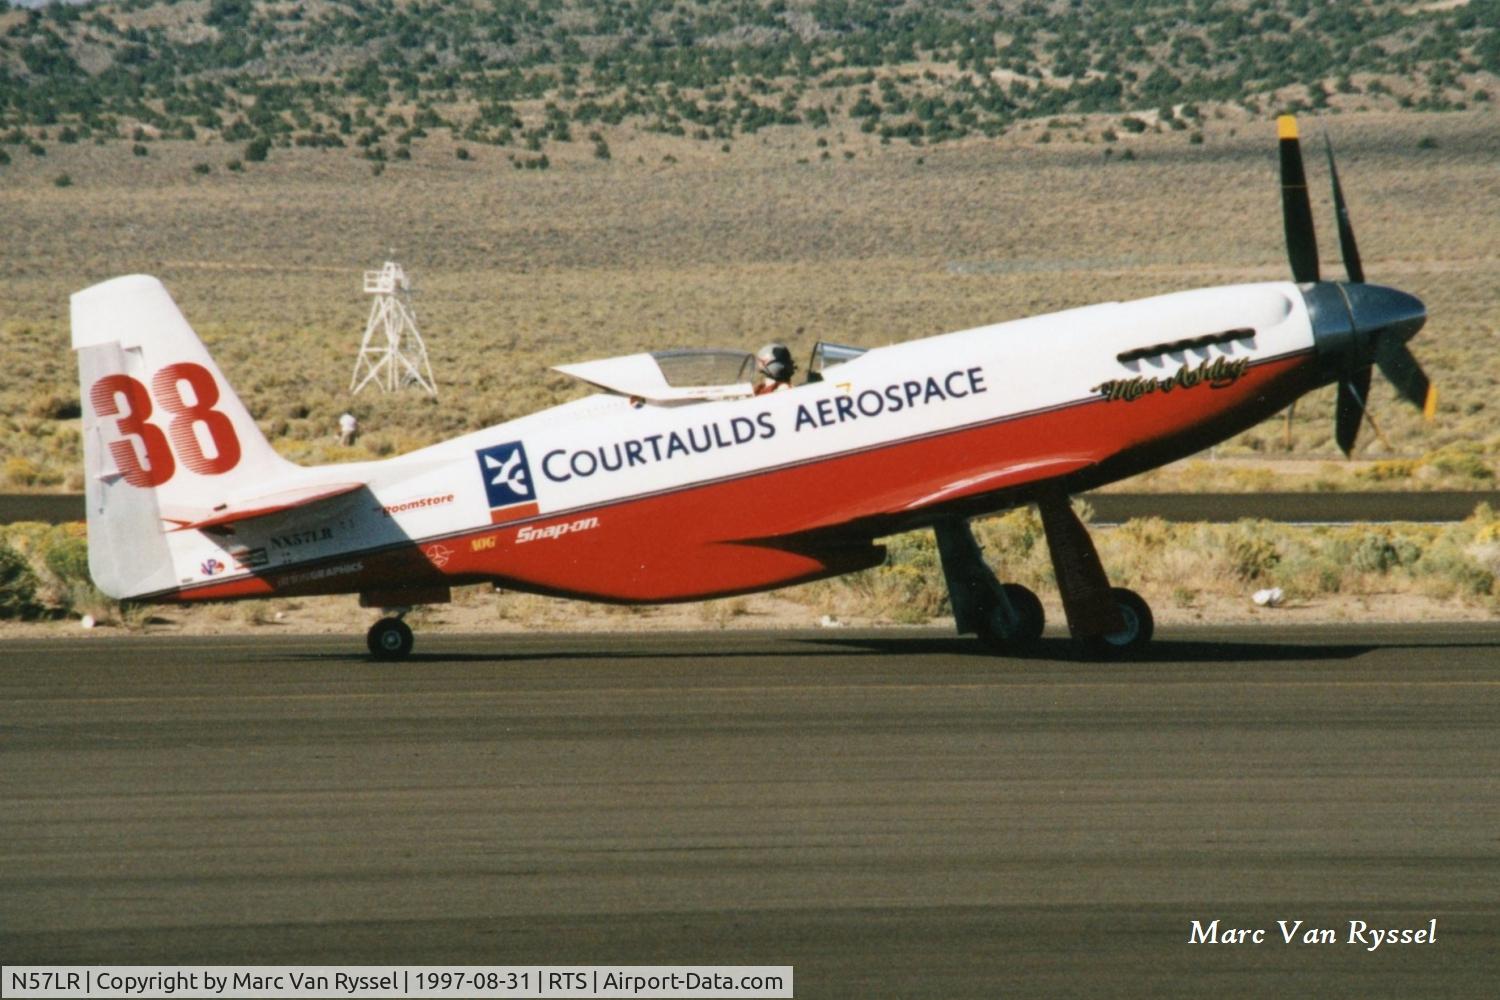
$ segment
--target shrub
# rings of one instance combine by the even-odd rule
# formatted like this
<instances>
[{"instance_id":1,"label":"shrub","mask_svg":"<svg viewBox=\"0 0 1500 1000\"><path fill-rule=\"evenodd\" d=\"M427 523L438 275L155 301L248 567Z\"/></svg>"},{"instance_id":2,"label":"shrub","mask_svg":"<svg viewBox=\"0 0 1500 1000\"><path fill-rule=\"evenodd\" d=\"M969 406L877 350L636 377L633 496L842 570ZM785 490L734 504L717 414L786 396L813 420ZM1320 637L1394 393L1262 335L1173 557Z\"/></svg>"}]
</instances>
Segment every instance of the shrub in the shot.
<instances>
[{"instance_id":1,"label":"shrub","mask_svg":"<svg viewBox=\"0 0 1500 1000\"><path fill-rule=\"evenodd\" d=\"M243 158L245 162L262 162L267 159L270 147L270 139L264 136L260 136L248 143L245 148Z\"/></svg>"},{"instance_id":2,"label":"shrub","mask_svg":"<svg viewBox=\"0 0 1500 1000\"><path fill-rule=\"evenodd\" d=\"M888 558L884 565L850 576L848 585L860 603L868 612L901 624L921 624L938 615L949 613L947 593L938 561L934 538L926 532L914 532L887 539Z\"/></svg>"},{"instance_id":3,"label":"shrub","mask_svg":"<svg viewBox=\"0 0 1500 1000\"><path fill-rule=\"evenodd\" d=\"M1120 526L1117 533L1122 540L1140 548L1143 555L1148 556L1154 555L1168 546L1172 540L1171 526L1163 519L1156 517L1133 519Z\"/></svg>"},{"instance_id":4,"label":"shrub","mask_svg":"<svg viewBox=\"0 0 1500 1000\"><path fill-rule=\"evenodd\" d=\"M27 406L27 414L33 417L52 420L76 419L81 415L79 400L75 397L67 397L54 393L33 397Z\"/></svg>"},{"instance_id":5,"label":"shrub","mask_svg":"<svg viewBox=\"0 0 1500 1000\"><path fill-rule=\"evenodd\" d=\"M124 619L120 605L99 591L93 583L88 564L88 548L86 534L76 533L73 525L52 530L41 542L42 559L56 602L63 611L79 614L92 614L98 621Z\"/></svg>"},{"instance_id":6,"label":"shrub","mask_svg":"<svg viewBox=\"0 0 1500 1000\"><path fill-rule=\"evenodd\" d=\"M1379 535L1371 535L1364 538L1355 548L1351 562L1354 568L1360 571L1384 574L1394 568L1414 564L1421 554L1421 549L1411 540L1404 538L1392 539Z\"/></svg>"},{"instance_id":7,"label":"shrub","mask_svg":"<svg viewBox=\"0 0 1500 1000\"><path fill-rule=\"evenodd\" d=\"M36 599L37 579L27 560L6 542L0 539L0 619L12 619L31 620L41 616L44 609Z\"/></svg>"},{"instance_id":8,"label":"shrub","mask_svg":"<svg viewBox=\"0 0 1500 1000\"><path fill-rule=\"evenodd\" d=\"M36 485L42 474L42 470L34 461L27 457L18 455L12 455L6 459L3 468L6 481L17 486L29 486Z\"/></svg>"},{"instance_id":9,"label":"shrub","mask_svg":"<svg viewBox=\"0 0 1500 1000\"><path fill-rule=\"evenodd\" d=\"M1471 442L1459 442L1447 446L1429 455L1424 459L1424 463L1441 474L1457 478L1476 481L1487 481L1495 478L1494 471L1480 454L1480 446Z\"/></svg>"},{"instance_id":10,"label":"shrub","mask_svg":"<svg viewBox=\"0 0 1500 1000\"><path fill-rule=\"evenodd\" d=\"M1472 526L1474 533L1474 542L1481 544L1500 542L1500 519L1488 503L1480 503L1465 522L1465 526Z\"/></svg>"},{"instance_id":11,"label":"shrub","mask_svg":"<svg viewBox=\"0 0 1500 1000\"><path fill-rule=\"evenodd\" d=\"M44 553L44 561L46 566L61 582L90 581L88 563L88 549L86 537L67 534L63 534L48 545Z\"/></svg>"},{"instance_id":12,"label":"shrub","mask_svg":"<svg viewBox=\"0 0 1500 1000\"><path fill-rule=\"evenodd\" d=\"M203 162L199 162L194 165L192 169L195 174L202 175L206 175L210 173L212 169L210 165Z\"/></svg>"},{"instance_id":13,"label":"shrub","mask_svg":"<svg viewBox=\"0 0 1500 1000\"><path fill-rule=\"evenodd\" d=\"M1495 575L1459 546L1454 538L1441 539L1422 559L1418 568L1429 581L1430 587L1437 597L1455 594L1473 597L1492 594L1495 586Z\"/></svg>"},{"instance_id":14,"label":"shrub","mask_svg":"<svg viewBox=\"0 0 1500 1000\"><path fill-rule=\"evenodd\" d=\"M1355 472L1356 477L1375 482L1382 482L1410 478L1415 470L1417 464L1414 460L1400 459L1390 459L1376 462Z\"/></svg>"},{"instance_id":15,"label":"shrub","mask_svg":"<svg viewBox=\"0 0 1500 1000\"><path fill-rule=\"evenodd\" d=\"M1260 580L1267 576L1281 560L1281 555L1274 541L1265 532L1263 523L1243 522L1234 529L1227 543L1227 554L1232 570L1239 579L1248 582Z\"/></svg>"},{"instance_id":16,"label":"shrub","mask_svg":"<svg viewBox=\"0 0 1500 1000\"><path fill-rule=\"evenodd\" d=\"M72 179L66 172L57 176L53 182L55 187L62 188L70 187L73 183Z\"/></svg>"}]
</instances>

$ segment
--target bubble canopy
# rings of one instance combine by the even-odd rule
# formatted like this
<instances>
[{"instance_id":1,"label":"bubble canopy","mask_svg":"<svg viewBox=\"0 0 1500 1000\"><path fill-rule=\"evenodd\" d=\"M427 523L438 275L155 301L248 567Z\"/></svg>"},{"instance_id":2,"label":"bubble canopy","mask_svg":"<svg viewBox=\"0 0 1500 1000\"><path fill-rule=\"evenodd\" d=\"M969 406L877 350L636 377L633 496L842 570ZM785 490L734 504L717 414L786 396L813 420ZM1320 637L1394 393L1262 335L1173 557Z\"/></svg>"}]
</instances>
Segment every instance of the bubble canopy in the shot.
<instances>
[{"instance_id":1,"label":"bubble canopy","mask_svg":"<svg viewBox=\"0 0 1500 1000\"><path fill-rule=\"evenodd\" d=\"M646 352L605 359L553 366L555 370L571 376L604 391L655 403L680 403L742 398L753 394L754 356L751 352L729 349L706 349L687 348ZM809 381L816 381L823 370L863 354L866 349L820 343L814 349L809 366Z\"/></svg>"}]
</instances>

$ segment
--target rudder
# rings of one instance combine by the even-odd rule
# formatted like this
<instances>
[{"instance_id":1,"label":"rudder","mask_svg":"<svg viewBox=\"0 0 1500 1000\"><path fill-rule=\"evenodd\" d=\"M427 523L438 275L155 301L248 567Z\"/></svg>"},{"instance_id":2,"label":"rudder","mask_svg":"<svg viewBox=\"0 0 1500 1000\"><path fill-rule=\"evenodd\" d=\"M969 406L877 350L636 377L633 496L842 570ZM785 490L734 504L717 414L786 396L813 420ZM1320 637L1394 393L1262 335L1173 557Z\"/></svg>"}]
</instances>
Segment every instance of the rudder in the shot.
<instances>
[{"instance_id":1,"label":"rudder","mask_svg":"<svg viewBox=\"0 0 1500 1000\"><path fill-rule=\"evenodd\" d=\"M171 589L177 582L167 530L173 522L186 523L297 469L275 453L159 280L134 274L107 281L74 294L71 301L72 346L79 356L90 568L98 588L119 599Z\"/></svg>"}]
</instances>

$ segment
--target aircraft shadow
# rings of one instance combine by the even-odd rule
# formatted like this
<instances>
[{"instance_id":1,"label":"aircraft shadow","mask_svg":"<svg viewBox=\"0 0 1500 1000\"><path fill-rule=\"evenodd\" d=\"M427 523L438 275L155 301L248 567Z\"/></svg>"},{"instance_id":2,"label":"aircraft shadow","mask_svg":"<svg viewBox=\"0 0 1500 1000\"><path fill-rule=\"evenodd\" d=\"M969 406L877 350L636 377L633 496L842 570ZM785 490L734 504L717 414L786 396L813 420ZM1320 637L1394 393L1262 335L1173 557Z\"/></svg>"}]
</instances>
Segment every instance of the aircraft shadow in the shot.
<instances>
[{"instance_id":1,"label":"aircraft shadow","mask_svg":"<svg viewBox=\"0 0 1500 1000\"><path fill-rule=\"evenodd\" d=\"M1010 664L1043 663L1116 663L1123 667L1162 664L1234 662L1239 663L1318 662L1349 660L1383 648L1492 647L1488 644L1447 643L1389 646L1379 643L1248 642L1235 640L1165 639L1154 641L1145 652L1114 661L1091 658L1080 645L1065 637L1048 637L1014 654L996 654L972 639L960 637L823 637L769 638L773 646L754 648L685 649L673 645L653 648L649 645L611 648L604 640L595 648L472 651L446 650L413 651L404 664L570 662L703 661L722 659L795 660L854 656L882 658L952 656L993 662L998 671ZM310 652L277 658L332 664L361 662L390 667L353 648L346 653Z\"/></svg>"},{"instance_id":2,"label":"aircraft shadow","mask_svg":"<svg viewBox=\"0 0 1500 1000\"><path fill-rule=\"evenodd\" d=\"M993 653L973 639L956 638L939 640L896 639L809 640L842 647L857 646L875 654L895 656L943 653L990 659L998 663L1021 662L1117 663L1122 665L1227 662L1334 661L1354 658L1382 647L1378 644L1337 644L1156 639L1142 652L1114 660L1103 660L1089 655L1084 647L1068 638L1048 637L1014 653Z\"/></svg>"}]
</instances>

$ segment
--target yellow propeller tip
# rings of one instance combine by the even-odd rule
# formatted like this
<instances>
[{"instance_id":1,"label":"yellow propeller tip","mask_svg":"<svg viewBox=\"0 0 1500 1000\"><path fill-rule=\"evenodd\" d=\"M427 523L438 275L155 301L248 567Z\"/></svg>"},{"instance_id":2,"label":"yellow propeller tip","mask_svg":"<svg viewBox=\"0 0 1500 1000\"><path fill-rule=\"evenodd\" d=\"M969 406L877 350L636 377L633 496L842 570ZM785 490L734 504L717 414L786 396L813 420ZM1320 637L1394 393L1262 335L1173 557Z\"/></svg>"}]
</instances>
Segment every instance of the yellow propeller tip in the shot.
<instances>
[{"instance_id":1,"label":"yellow propeller tip","mask_svg":"<svg viewBox=\"0 0 1500 1000\"><path fill-rule=\"evenodd\" d=\"M1425 419L1432 420L1436 414L1438 393L1435 385L1430 385L1423 406L1423 414Z\"/></svg>"},{"instance_id":2,"label":"yellow propeller tip","mask_svg":"<svg viewBox=\"0 0 1500 1000\"><path fill-rule=\"evenodd\" d=\"M1278 138L1282 140L1294 140L1298 139L1298 132L1296 120L1293 115L1283 115L1278 117L1277 121L1278 133Z\"/></svg>"}]
</instances>

